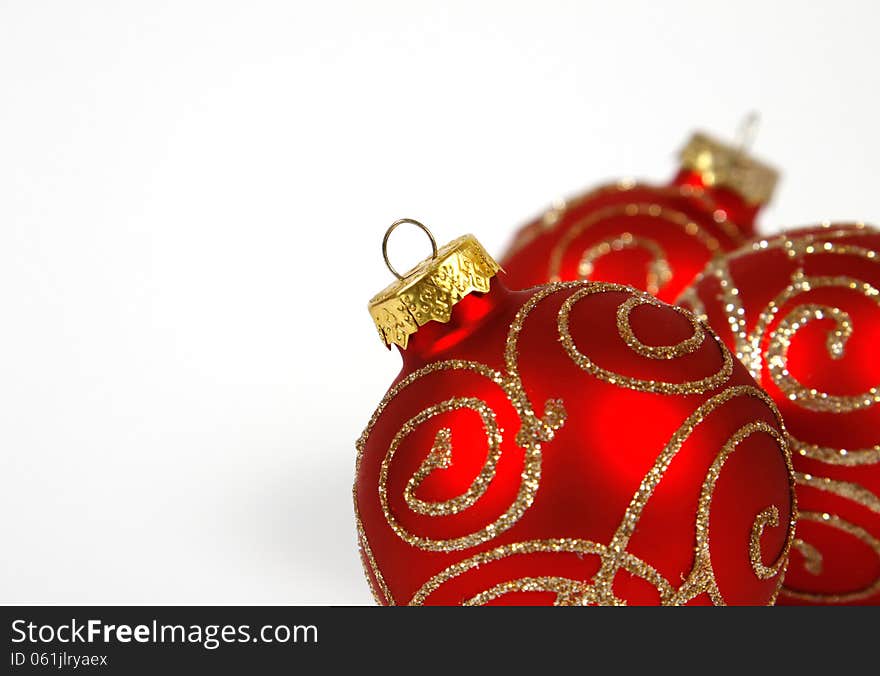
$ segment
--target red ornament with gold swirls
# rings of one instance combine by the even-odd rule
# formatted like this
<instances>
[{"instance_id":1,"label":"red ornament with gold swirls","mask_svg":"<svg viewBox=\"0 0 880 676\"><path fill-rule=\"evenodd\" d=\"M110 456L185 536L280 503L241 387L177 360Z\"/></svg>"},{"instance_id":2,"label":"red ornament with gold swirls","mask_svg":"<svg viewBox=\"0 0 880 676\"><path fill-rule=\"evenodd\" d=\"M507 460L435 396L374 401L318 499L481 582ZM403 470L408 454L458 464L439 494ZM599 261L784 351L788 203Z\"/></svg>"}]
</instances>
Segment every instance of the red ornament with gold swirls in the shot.
<instances>
[{"instance_id":1,"label":"red ornament with gold swirls","mask_svg":"<svg viewBox=\"0 0 880 676\"><path fill-rule=\"evenodd\" d=\"M880 363L877 359L880 326L880 231L856 223L796 230L762 241L757 241L711 264L679 301L707 319L777 403L786 423L795 467L800 514L791 562L779 603L792 604L880 604Z\"/></svg>"},{"instance_id":2,"label":"red ornament with gold swirls","mask_svg":"<svg viewBox=\"0 0 880 676\"><path fill-rule=\"evenodd\" d=\"M745 155L741 149L727 146L702 134L695 134L681 152L682 167L670 186L658 186L625 182L604 186L557 205L520 230L501 260L512 288L526 288L548 282L585 279L625 283L647 291L671 303L713 257L737 248L754 235L754 221L760 206L769 200L778 177L774 170Z\"/></svg>"},{"instance_id":3,"label":"red ornament with gold swirls","mask_svg":"<svg viewBox=\"0 0 880 676\"><path fill-rule=\"evenodd\" d=\"M629 287L607 283L567 282L519 292L508 290L497 265L472 236L452 242L369 302L382 341L399 347L404 365L358 440L354 500L362 558L375 599L382 604L763 604L773 602L779 589L793 534L793 478L789 453L777 409L712 331L686 313Z\"/></svg>"}]
</instances>

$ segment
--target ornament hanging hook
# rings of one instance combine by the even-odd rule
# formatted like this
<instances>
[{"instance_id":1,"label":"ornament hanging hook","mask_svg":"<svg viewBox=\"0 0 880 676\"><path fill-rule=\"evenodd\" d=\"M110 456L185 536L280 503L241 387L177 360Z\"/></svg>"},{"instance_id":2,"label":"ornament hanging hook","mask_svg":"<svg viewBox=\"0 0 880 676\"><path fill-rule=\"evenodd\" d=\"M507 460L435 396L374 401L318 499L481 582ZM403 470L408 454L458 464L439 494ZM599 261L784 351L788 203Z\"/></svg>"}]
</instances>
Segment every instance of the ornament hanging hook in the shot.
<instances>
[{"instance_id":1,"label":"ornament hanging hook","mask_svg":"<svg viewBox=\"0 0 880 676\"><path fill-rule=\"evenodd\" d=\"M749 111L738 125L735 138L736 140L736 147L738 155L743 156L748 152L753 144L758 132L760 125L760 114L756 111Z\"/></svg>"},{"instance_id":2,"label":"ornament hanging hook","mask_svg":"<svg viewBox=\"0 0 880 676\"><path fill-rule=\"evenodd\" d=\"M391 273L399 280L403 280L404 276L400 275L390 262L387 250L387 246L389 238L393 231L401 224L412 224L423 230L430 240L432 251L431 259L437 258L438 249L435 238L429 228L417 220L408 218L395 220L387 230L382 241L382 251L384 262Z\"/></svg>"}]
</instances>

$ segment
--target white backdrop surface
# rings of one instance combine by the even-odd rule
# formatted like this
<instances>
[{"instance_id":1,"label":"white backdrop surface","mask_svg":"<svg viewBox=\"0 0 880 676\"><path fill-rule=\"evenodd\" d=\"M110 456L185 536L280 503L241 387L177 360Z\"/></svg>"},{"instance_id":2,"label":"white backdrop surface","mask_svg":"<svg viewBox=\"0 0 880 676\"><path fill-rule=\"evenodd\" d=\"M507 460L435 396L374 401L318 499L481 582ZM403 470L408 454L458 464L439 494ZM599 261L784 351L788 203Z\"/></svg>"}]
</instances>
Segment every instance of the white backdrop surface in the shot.
<instances>
[{"instance_id":1,"label":"white backdrop surface","mask_svg":"<svg viewBox=\"0 0 880 676\"><path fill-rule=\"evenodd\" d=\"M742 115L755 108L764 118L754 151L784 169L784 180L762 229L833 219L880 221L878 180L880 87L877 2L390 2L56 2L0 2L0 543L0 602L238 602L371 603L357 558L350 496L355 439L400 365L398 355L384 351L366 314L366 300L390 280L378 249L386 225L402 215L424 220L442 241L473 231L490 250L499 253L513 229L556 197L620 175L665 181L675 169L674 152L698 126L729 139ZM426 253L419 234L401 232L391 251L403 269Z\"/></svg>"}]
</instances>

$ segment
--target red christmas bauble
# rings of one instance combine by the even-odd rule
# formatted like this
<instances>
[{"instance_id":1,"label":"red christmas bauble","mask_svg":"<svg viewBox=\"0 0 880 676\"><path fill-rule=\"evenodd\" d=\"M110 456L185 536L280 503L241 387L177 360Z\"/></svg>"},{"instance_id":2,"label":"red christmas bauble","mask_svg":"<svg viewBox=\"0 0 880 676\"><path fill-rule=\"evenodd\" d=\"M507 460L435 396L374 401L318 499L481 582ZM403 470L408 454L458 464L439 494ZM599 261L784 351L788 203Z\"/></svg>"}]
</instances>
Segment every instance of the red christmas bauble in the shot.
<instances>
[{"instance_id":1,"label":"red christmas bauble","mask_svg":"<svg viewBox=\"0 0 880 676\"><path fill-rule=\"evenodd\" d=\"M685 313L632 288L610 283L565 282L520 292L509 291L494 261L470 236L452 243L370 303L382 339L402 347L403 367L359 438L354 498L362 556L369 584L380 604L766 604L776 599L793 534L793 476L782 424L772 403L712 331Z\"/></svg>"},{"instance_id":2,"label":"red christmas bauble","mask_svg":"<svg viewBox=\"0 0 880 676\"><path fill-rule=\"evenodd\" d=\"M714 256L737 248L754 234L754 220L760 205L769 200L776 181L776 171L744 156L742 152L697 133L682 152L683 166L669 187L626 182L604 186L556 206L520 230L501 261L513 288L526 288L547 282L582 279L628 283L671 303Z\"/></svg>"},{"instance_id":3,"label":"red christmas bauble","mask_svg":"<svg viewBox=\"0 0 880 676\"><path fill-rule=\"evenodd\" d=\"M707 318L777 404L787 425L795 470L800 513L790 566L779 603L798 604L880 604L880 362L876 359L880 337L880 232L861 225L830 225L789 232L763 241L756 241L710 265L679 301Z\"/></svg>"}]
</instances>

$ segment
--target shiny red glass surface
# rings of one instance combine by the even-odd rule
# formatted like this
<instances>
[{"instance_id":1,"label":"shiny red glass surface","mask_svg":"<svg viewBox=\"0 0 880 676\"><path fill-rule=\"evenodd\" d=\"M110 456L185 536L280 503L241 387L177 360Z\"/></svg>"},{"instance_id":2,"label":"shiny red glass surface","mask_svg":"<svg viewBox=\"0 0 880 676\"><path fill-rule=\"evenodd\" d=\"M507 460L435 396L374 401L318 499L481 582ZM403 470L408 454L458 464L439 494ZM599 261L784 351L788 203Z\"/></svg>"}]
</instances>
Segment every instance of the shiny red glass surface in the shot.
<instances>
[{"instance_id":1,"label":"shiny red glass surface","mask_svg":"<svg viewBox=\"0 0 880 676\"><path fill-rule=\"evenodd\" d=\"M569 201L564 209L549 212L520 229L499 262L509 271L509 283L514 288L527 288L550 281L583 279L624 283L650 292L662 300L672 302L714 256L737 248L753 235L759 205L749 205L735 192L722 187L706 187L696 172L681 170L669 185L625 184L603 186ZM657 266L662 260L668 268L668 279L651 278L652 266ZM596 256L597 247L608 246L607 253ZM637 206L641 206L639 213L627 213Z\"/></svg>"},{"instance_id":2,"label":"shiny red glass surface","mask_svg":"<svg viewBox=\"0 0 880 676\"><path fill-rule=\"evenodd\" d=\"M495 380L463 368L432 372L414 381L391 398L364 439L355 484L356 505L363 527L367 576L379 601L406 605L429 579L459 562L505 545L557 538L572 538L608 545L638 487L673 434L699 405L731 385L754 383L736 359L732 376L716 389L702 394L668 395L636 391L597 378L575 364L560 343L557 325L561 304L574 290L560 290L539 303L524 321L514 361L522 387L537 416L544 416L548 400L560 400L568 418L541 448L540 481L533 502L513 526L476 545L449 551L430 551L406 542L391 528L380 502L380 484L385 486L390 513L408 533L435 540L463 537L491 524L516 501L527 454L516 438L523 422L507 394ZM773 594L779 579L758 580L749 561L749 539L755 515L772 503L780 507L781 526L766 529L761 541L762 557L769 565L784 547L791 506L787 471L778 447L768 435L756 434L744 441L724 465L711 502L710 553L719 588L727 603L765 604ZM722 405L695 429L673 461L642 513L626 551L654 567L670 584L678 586L694 564L696 508L707 471L727 439L742 425L757 420L776 425L772 412L760 399L741 396ZM509 376L504 356L511 321L535 291L509 291L501 273L486 294L471 294L454 307L450 324L429 323L411 337L395 386L426 365L446 360L476 362ZM613 292L591 295L574 304L569 325L574 344L600 366L629 377L680 382L716 373L723 361L717 344L708 337L695 352L676 359L649 359L634 353L617 334L616 312L629 293ZM443 583L422 600L429 604L459 604L500 583L527 577L557 576L590 583L600 566L600 556L582 553L538 552L502 558L467 570ZM465 493L480 473L490 449L481 415L469 407L448 411L422 421L401 437L403 427L433 405L460 398L477 398L493 412L501 435L501 452L494 477L474 504L454 515L432 516L413 511L404 498L406 486L428 457L440 429L451 430L451 462L447 468L430 471L414 493L421 501L447 501ZM645 345L668 345L687 339L694 331L688 319L667 307L639 306L631 314L633 331ZM630 604L658 604L657 588L622 569L613 579L614 596ZM490 600L494 604L550 604L558 599L551 591L517 591ZM387 462L387 480L381 484L382 461ZM400 441L392 458L386 460L396 438ZM691 603L709 603L705 593Z\"/></svg>"},{"instance_id":3,"label":"shiny red glass surface","mask_svg":"<svg viewBox=\"0 0 880 676\"><path fill-rule=\"evenodd\" d=\"M880 233L872 229L838 225L788 232L784 238L771 238L768 245L757 244L730 258L728 268L742 305L746 332L753 335L760 316L800 272L810 280L810 288L779 304L758 343L761 354L760 383L777 402L791 436L807 443L835 449L842 460L837 463L823 462L807 454L794 453L794 466L802 478L828 479L856 496L857 500L802 481L798 487L798 504L802 517L796 529L801 546L794 547L784 589L778 601L783 604L826 603L879 604L880 600L880 414L880 402L868 393L880 386L880 300L875 289L880 289ZM837 326L830 310L821 310L823 316L801 324L791 337L784 368L807 389L833 396L856 396L872 403L848 412L814 410L792 399L770 376L768 349L780 336L780 323L799 309L814 306L844 311L852 329L837 357L828 348ZM737 342L730 326L731 309L723 296L720 278L711 273L694 285L697 299L703 304L709 320L729 346L736 349ZM836 525L838 517L857 529L854 533Z\"/></svg>"}]
</instances>

